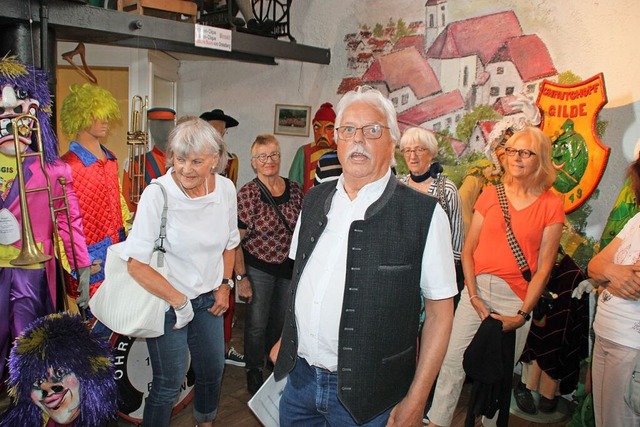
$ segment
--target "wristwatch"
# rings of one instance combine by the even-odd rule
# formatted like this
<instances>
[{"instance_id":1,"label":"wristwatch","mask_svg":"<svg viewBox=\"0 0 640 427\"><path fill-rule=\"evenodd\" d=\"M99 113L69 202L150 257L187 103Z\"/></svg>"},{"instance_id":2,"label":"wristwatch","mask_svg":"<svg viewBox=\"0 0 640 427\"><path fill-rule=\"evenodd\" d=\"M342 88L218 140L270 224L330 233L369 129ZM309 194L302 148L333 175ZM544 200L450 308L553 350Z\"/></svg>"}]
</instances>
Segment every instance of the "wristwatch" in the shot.
<instances>
[{"instance_id":1,"label":"wristwatch","mask_svg":"<svg viewBox=\"0 0 640 427\"><path fill-rule=\"evenodd\" d=\"M233 289L235 285L235 284L232 278L227 279L223 278L221 283L222 285L227 284L231 290L232 289Z\"/></svg>"},{"instance_id":2,"label":"wristwatch","mask_svg":"<svg viewBox=\"0 0 640 427\"><path fill-rule=\"evenodd\" d=\"M238 283L247 277L247 274L237 274L236 277L236 282L238 282Z\"/></svg>"},{"instance_id":3,"label":"wristwatch","mask_svg":"<svg viewBox=\"0 0 640 427\"><path fill-rule=\"evenodd\" d=\"M517 313L518 314L522 316L525 320L525 321L529 321L531 319L531 315L530 314L520 310L518 310Z\"/></svg>"}]
</instances>

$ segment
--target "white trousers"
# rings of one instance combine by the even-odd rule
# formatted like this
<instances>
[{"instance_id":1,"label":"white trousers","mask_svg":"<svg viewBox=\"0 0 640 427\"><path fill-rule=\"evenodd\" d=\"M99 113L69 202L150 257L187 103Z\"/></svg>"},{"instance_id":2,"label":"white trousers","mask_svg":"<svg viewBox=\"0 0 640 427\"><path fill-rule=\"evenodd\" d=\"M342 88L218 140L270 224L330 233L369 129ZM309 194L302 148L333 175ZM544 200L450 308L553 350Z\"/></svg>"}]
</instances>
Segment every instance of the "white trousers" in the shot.
<instances>
[{"instance_id":1,"label":"white trousers","mask_svg":"<svg viewBox=\"0 0 640 427\"><path fill-rule=\"evenodd\" d=\"M594 404L595 422L597 427L617 427L640 426L640 414L634 412L625 401L625 394L629 394L629 385L634 371L636 376L640 375L640 350L633 349L596 336L592 360L592 385ZM632 395L626 398L640 400L637 389ZM635 381L640 381L637 377Z\"/></svg>"},{"instance_id":2,"label":"white trousers","mask_svg":"<svg viewBox=\"0 0 640 427\"><path fill-rule=\"evenodd\" d=\"M465 375L463 368L463 354L481 324L481 319L471 304L466 286L461 293L461 299L455 314L451 336L446 354L438 378L432 405L428 415L431 422L440 426L447 426L451 424L454 412L464 383ZM508 316L515 316L522 306L522 300L514 293L506 282L499 277L487 274L483 274L476 277L477 285L477 294L489 311ZM518 361L525 345L530 326L530 320L516 331L516 343L514 363ZM491 420L482 421L485 426L495 425L498 414Z\"/></svg>"}]
</instances>

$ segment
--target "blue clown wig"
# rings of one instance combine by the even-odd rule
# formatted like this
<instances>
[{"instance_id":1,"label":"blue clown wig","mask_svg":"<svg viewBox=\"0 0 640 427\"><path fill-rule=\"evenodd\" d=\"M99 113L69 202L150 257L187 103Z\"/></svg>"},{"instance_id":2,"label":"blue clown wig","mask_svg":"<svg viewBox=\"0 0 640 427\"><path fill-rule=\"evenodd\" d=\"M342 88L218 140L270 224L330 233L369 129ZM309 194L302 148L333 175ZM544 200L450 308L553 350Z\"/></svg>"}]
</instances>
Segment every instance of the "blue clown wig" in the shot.
<instances>
[{"instance_id":1,"label":"blue clown wig","mask_svg":"<svg viewBox=\"0 0 640 427\"><path fill-rule=\"evenodd\" d=\"M62 369L74 373L80 382L80 414L74 422L74 427L102 427L107 421L115 418L117 411L117 388L114 375L114 369L108 342L91 334L87 325L80 316L67 313L56 313L36 319L23 332L14 343L8 363L9 371L8 383L12 405L0 421L1 427L43 426L44 413L31 399L30 395L34 383L38 378L46 377L49 368Z\"/></svg>"},{"instance_id":2,"label":"blue clown wig","mask_svg":"<svg viewBox=\"0 0 640 427\"><path fill-rule=\"evenodd\" d=\"M35 115L39 121L45 161L48 163L53 163L59 158L58 153L58 142L51 124L51 97L47 83L48 79L47 73L30 65L26 65L20 62L13 56L6 56L0 59L0 89L7 85L13 87L16 92L20 91L24 91L29 98L37 100L40 106ZM32 148L37 149L37 143L35 132L32 136Z\"/></svg>"}]
</instances>

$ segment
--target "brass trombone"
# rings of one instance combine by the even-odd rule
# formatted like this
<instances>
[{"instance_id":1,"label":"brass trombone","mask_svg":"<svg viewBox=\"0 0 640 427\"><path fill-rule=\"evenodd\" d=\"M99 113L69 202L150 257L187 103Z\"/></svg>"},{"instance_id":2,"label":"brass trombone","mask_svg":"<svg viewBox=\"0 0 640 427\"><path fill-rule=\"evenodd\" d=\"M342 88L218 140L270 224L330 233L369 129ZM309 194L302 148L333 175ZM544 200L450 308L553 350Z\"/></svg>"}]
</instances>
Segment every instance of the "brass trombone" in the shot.
<instances>
[{"instance_id":1,"label":"brass trombone","mask_svg":"<svg viewBox=\"0 0 640 427\"><path fill-rule=\"evenodd\" d=\"M60 246L61 242L56 214L64 211L69 229L71 248L73 252L68 258L72 267L79 279L79 272L76 261L75 250L75 243L71 226L72 222L70 216L66 187L67 183L64 177L57 178L62 188L62 195L54 197L51 190L52 189L49 175L46 169L40 125L39 120L35 116L28 114L23 114L12 119L12 126L17 167L17 175L18 179L22 229L21 228L22 245L19 255L9 263L17 267L24 267L34 265L48 261L53 257L42 252L35 241L27 200L27 194L40 191L47 191L49 209L53 227L53 240L54 252L57 259L61 260ZM46 179L46 185L42 187L31 188L27 189L25 184L23 159L28 157L38 157L40 167ZM35 131L37 142L37 151L26 153L21 153L19 136L27 137ZM63 300L64 310L68 310L66 281L63 276L61 282L63 289L56 291L61 291L64 296ZM56 208L56 203L62 207Z\"/></svg>"},{"instance_id":2,"label":"brass trombone","mask_svg":"<svg viewBox=\"0 0 640 427\"><path fill-rule=\"evenodd\" d=\"M138 204L142 193L146 185L145 177L146 159L146 153L148 150L148 127L147 123L148 97L145 96L144 101L141 96L137 95L132 98L131 111L131 120L130 129L127 133L128 156L127 163L127 170L129 178L131 182L129 193L129 200L134 204Z\"/></svg>"}]
</instances>

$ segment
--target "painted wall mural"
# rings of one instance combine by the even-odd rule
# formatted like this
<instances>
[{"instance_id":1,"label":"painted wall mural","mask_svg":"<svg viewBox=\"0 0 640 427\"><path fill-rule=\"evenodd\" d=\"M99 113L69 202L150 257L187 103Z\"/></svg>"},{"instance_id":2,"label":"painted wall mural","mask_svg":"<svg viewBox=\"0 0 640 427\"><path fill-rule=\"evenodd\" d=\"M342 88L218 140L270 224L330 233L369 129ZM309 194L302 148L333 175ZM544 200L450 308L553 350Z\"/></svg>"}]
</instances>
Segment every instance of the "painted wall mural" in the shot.
<instances>
[{"instance_id":1,"label":"painted wall mural","mask_svg":"<svg viewBox=\"0 0 640 427\"><path fill-rule=\"evenodd\" d=\"M526 110L537 101L545 119L542 127L553 140L553 154L558 176L553 189L565 199L565 211L577 213L568 216L563 243L567 252L577 257L584 268L596 248L596 240L585 235L586 219L591 207L582 204L598 194L596 189L607 163L609 148L602 144L596 132L596 116L607 100L602 73L583 83L590 92L586 102L560 102L548 93L583 90L581 85L572 84L577 77L569 70L558 71L543 39L537 35L524 33L516 12L509 10L449 21L448 0L429 0L424 3L424 20L407 21L392 17L386 22L361 22L357 30L344 36L348 75L343 77L336 91L338 96L361 84L371 85L385 94L396 107L401 130L418 125L435 133L440 145L438 160L444 165L446 174L460 187L467 177L482 175L490 164L486 156L493 152L490 146L493 129L506 123L526 120L532 113ZM407 173L401 156L397 156L399 173Z\"/></svg>"}]
</instances>

